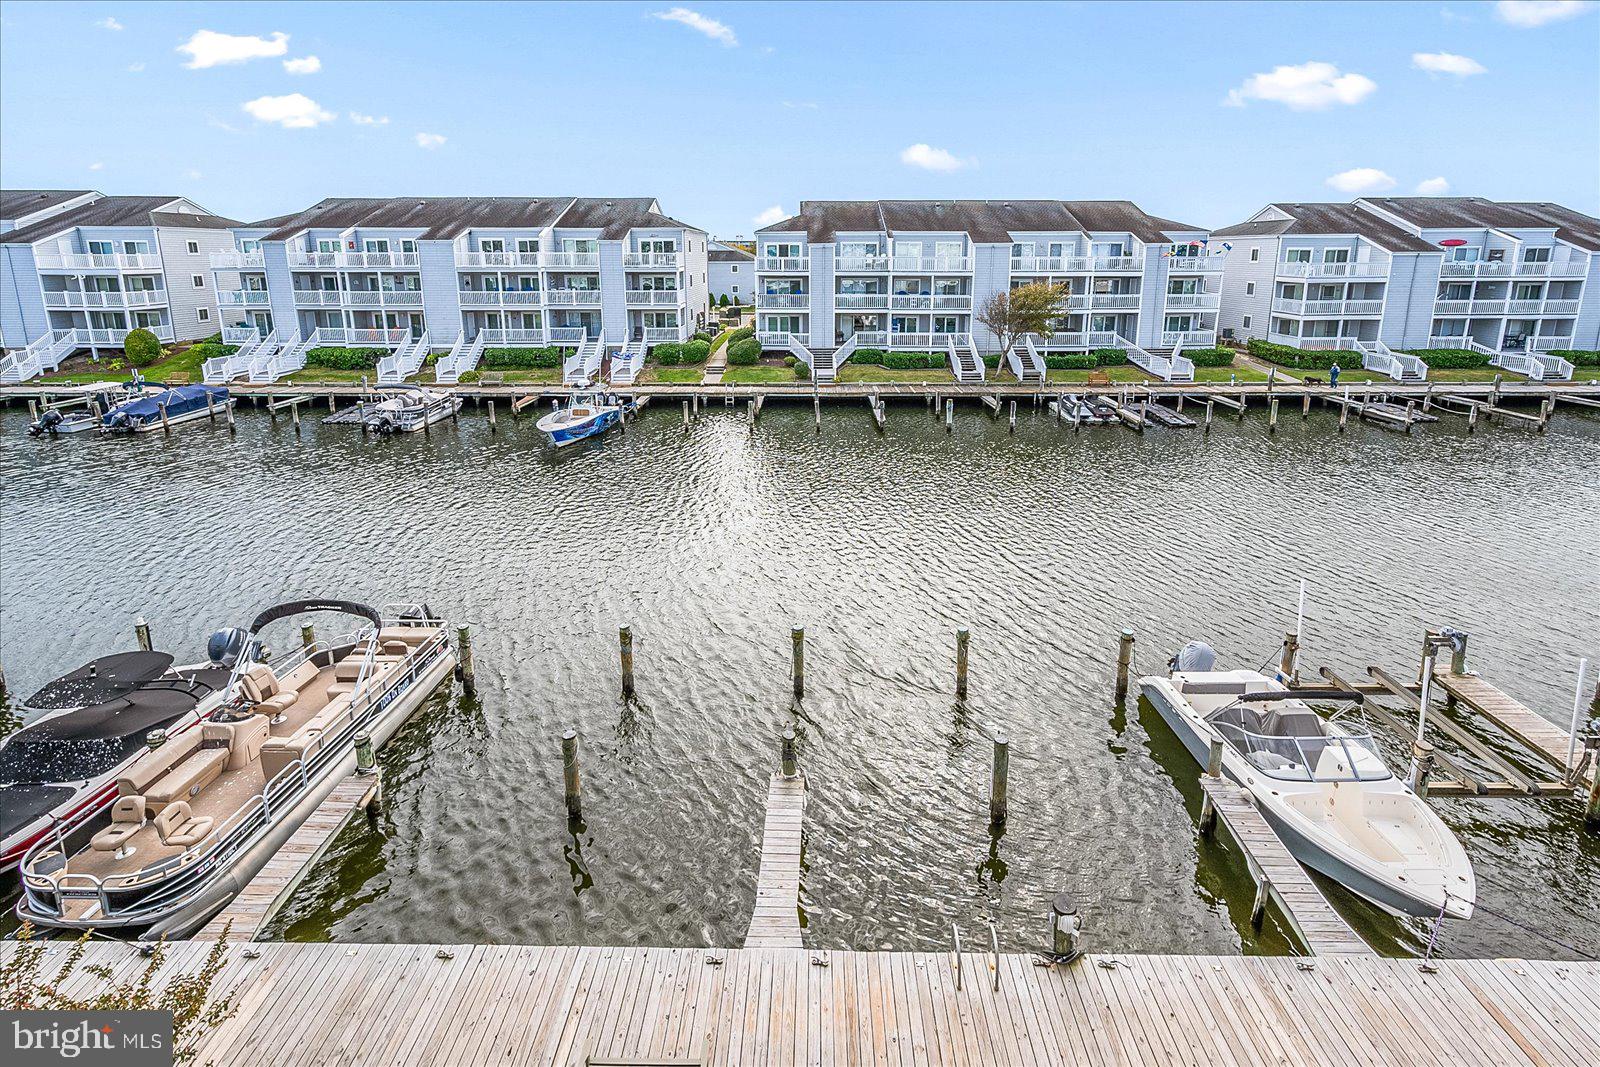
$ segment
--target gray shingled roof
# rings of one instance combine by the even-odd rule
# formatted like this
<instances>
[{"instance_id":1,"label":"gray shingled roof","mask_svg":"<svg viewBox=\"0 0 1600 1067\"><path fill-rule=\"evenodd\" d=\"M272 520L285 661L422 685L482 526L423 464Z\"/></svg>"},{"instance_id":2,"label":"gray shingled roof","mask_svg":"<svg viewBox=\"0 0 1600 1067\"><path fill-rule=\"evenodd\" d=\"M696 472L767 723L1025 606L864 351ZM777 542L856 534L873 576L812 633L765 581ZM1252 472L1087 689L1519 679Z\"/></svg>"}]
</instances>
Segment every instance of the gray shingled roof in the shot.
<instances>
[{"instance_id":1,"label":"gray shingled roof","mask_svg":"<svg viewBox=\"0 0 1600 1067\"><path fill-rule=\"evenodd\" d=\"M712 262L748 262L753 261L755 257L750 253L742 249L734 248L713 248L708 253L708 260Z\"/></svg>"},{"instance_id":2,"label":"gray shingled roof","mask_svg":"<svg viewBox=\"0 0 1600 1067\"><path fill-rule=\"evenodd\" d=\"M1359 235L1392 252L1439 252L1439 248L1353 204L1327 203L1275 203L1271 206L1291 215L1292 221L1267 220L1243 223L1213 231L1212 237L1241 237L1277 234L1298 235Z\"/></svg>"},{"instance_id":3,"label":"gray shingled roof","mask_svg":"<svg viewBox=\"0 0 1600 1067\"><path fill-rule=\"evenodd\" d=\"M26 227L0 234L0 243L30 243L79 226L154 226L153 215L160 213L159 209L183 199L178 196L107 196L83 206L71 209ZM201 218L210 218L214 216L197 216Z\"/></svg>"},{"instance_id":4,"label":"gray shingled roof","mask_svg":"<svg viewBox=\"0 0 1600 1067\"><path fill-rule=\"evenodd\" d=\"M1142 241L1158 243L1167 240L1166 231L1206 232L1205 227L1182 224L1148 215L1129 201L992 200L892 201L804 201L799 215L760 229L758 233L804 232L810 242L833 242L839 233L862 232L963 232L976 244L1005 244L1020 232L1128 232Z\"/></svg>"},{"instance_id":5,"label":"gray shingled roof","mask_svg":"<svg viewBox=\"0 0 1600 1067\"><path fill-rule=\"evenodd\" d=\"M1368 197L1363 200L1425 229L1526 228L1554 228L1560 237L1589 250L1600 250L1600 220L1554 203L1517 202L1503 203L1475 197Z\"/></svg>"},{"instance_id":6,"label":"gray shingled roof","mask_svg":"<svg viewBox=\"0 0 1600 1067\"><path fill-rule=\"evenodd\" d=\"M207 229L229 229L242 225L238 221L219 216L186 212L152 212L150 216L152 224L165 227L181 227Z\"/></svg>"},{"instance_id":7,"label":"gray shingled roof","mask_svg":"<svg viewBox=\"0 0 1600 1067\"><path fill-rule=\"evenodd\" d=\"M0 191L0 219L15 220L42 210L46 210L85 195L92 194L94 190L59 190L13 189Z\"/></svg>"},{"instance_id":8,"label":"gray shingled roof","mask_svg":"<svg viewBox=\"0 0 1600 1067\"><path fill-rule=\"evenodd\" d=\"M327 198L305 211L257 223L255 227L272 226L264 240L285 240L311 228L346 229L351 227L417 229L422 240L449 240L472 228L541 229L551 226L600 230L602 239L621 240L631 229L649 227L693 227L655 212L654 198L492 197L401 197L393 198Z\"/></svg>"}]
</instances>

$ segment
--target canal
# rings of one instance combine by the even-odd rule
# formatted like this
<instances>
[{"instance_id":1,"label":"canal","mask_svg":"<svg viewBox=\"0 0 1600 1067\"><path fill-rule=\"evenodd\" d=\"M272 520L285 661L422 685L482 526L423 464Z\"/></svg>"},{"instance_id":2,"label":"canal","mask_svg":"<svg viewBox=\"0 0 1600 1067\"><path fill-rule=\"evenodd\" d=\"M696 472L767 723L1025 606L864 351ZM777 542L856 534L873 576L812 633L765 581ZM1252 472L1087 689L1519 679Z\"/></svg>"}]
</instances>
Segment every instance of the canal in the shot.
<instances>
[{"instance_id":1,"label":"canal","mask_svg":"<svg viewBox=\"0 0 1600 1067\"><path fill-rule=\"evenodd\" d=\"M502 411L497 434L474 411L423 438L385 439L242 408L236 436L205 423L136 439L26 439L22 409L0 411L0 661L21 694L92 656L131 646L135 616L150 620L158 647L197 659L207 634L289 598L420 599L473 628L480 699L441 692L382 755L389 804L377 828L348 827L268 934L295 940L737 945L752 906L766 783L782 728L795 726L810 790L802 896L810 945L928 950L949 946L953 922L969 944L987 944L991 916L1007 950L1041 943L1049 895L1069 889L1082 900L1096 951L1288 952L1281 927L1250 928L1251 885L1228 838L1196 842L1197 768L1150 708L1111 702L1117 632L1137 631L1136 670L1153 673L1188 638L1208 639L1227 666L1257 667L1293 624L1299 580L1309 583L1302 663L1361 675L1370 662L1413 673L1424 626L1453 625L1472 633L1471 665L1535 709L1566 719L1579 655L1600 656L1600 417L1562 413L1547 434L1496 425L1469 437L1457 417L1407 437L1317 411L1268 435L1262 414L1219 420L1213 432L1067 428L1025 405L1015 435L976 406L960 409L951 435L924 406L892 404L881 436L862 404L846 407L768 406L753 434L742 410L713 408L685 436L675 406L650 410L623 435L555 454ZM1600 839L1583 833L1571 801L1437 800L1473 860L1488 914L1444 928L1440 952L1468 956L1571 956L1545 936L1600 954ZM1381 951L1421 952L1430 924L1398 921L1338 893L1334 902ZM1011 737L1011 818L1002 835L989 832L986 803L991 727ZM584 737L585 822L569 828L562 806L559 734L570 727ZM634 626L639 699L625 704L618 693L616 627ZM972 630L972 690L963 704L952 697L953 632ZM807 627L807 696L796 704L789 692L789 627Z\"/></svg>"}]
</instances>

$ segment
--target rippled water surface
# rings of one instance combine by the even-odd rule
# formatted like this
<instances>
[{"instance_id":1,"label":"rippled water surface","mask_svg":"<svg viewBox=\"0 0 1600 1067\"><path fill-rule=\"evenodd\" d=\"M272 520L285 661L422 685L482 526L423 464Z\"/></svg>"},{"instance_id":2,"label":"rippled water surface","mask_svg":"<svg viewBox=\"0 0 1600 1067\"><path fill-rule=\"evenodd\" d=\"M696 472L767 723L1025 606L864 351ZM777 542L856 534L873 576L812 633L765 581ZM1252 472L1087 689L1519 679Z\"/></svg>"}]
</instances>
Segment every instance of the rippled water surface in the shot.
<instances>
[{"instance_id":1,"label":"rippled water surface","mask_svg":"<svg viewBox=\"0 0 1600 1067\"><path fill-rule=\"evenodd\" d=\"M497 435L476 412L427 436L367 441L350 430L241 411L237 435L207 424L134 440L26 440L20 408L0 412L0 661L22 693L92 656L131 646L134 616L149 618L159 646L195 659L208 632L287 598L423 599L474 630L480 699L442 691L382 754L389 805L378 829L347 828L276 924L278 937L370 941L738 944L753 902L765 785L783 728L795 726L810 787L802 898L811 944L922 949L948 945L953 922L975 943L992 915L1011 949L1040 942L1049 895L1068 888L1083 898L1095 947L1131 951L1289 951L1282 929L1249 927L1250 884L1230 843L1197 842L1198 769L1149 707L1112 705L1116 633L1137 630L1136 667L1151 672L1186 638L1207 637L1229 665L1256 667L1293 623L1298 579L1309 580L1304 662L1361 674L1370 662L1413 671L1423 627L1451 624L1472 632L1472 665L1553 719L1570 715L1577 656L1600 658L1600 419L1563 413L1546 435L1498 425L1468 438L1457 419L1406 437L1317 413L1269 438L1261 415L1219 421L1214 432L1069 430L1025 406L1015 437L977 408L960 410L952 435L921 405L890 406L888 434L875 433L864 405L826 408L819 432L807 407L768 406L755 433L734 409L714 408L685 436L677 410L651 410L625 434L556 455L503 413ZM1600 840L1583 834L1570 801L1439 800L1436 806L1468 847L1486 905L1588 952L1600 952ZM1569 955L1536 934L1484 913L1441 933L1441 951L1459 955ZM1338 905L1385 951L1420 951L1429 924L1401 923L1341 894ZM1011 820L1000 836L986 826L991 727L1011 737ZM586 821L570 828L562 809L559 734L568 727L582 733ZM635 627L638 702L618 696L616 627ZM953 630L972 629L972 690L965 704L952 697ZM807 627L807 694L790 698L789 627Z\"/></svg>"}]
</instances>

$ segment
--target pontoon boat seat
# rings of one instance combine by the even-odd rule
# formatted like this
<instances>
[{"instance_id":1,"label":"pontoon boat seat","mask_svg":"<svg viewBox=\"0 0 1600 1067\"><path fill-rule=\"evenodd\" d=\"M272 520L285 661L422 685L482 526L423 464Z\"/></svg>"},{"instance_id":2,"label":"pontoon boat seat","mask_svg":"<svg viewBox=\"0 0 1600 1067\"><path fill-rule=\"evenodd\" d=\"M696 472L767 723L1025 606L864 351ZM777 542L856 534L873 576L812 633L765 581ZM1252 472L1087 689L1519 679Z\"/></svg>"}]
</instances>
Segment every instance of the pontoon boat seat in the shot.
<instances>
[{"instance_id":1,"label":"pontoon boat seat","mask_svg":"<svg viewBox=\"0 0 1600 1067\"><path fill-rule=\"evenodd\" d=\"M140 829L146 824L145 798L137 795L119 796L112 806L111 824L94 835L91 841L91 848L97 851L117 851Z\"/></svg>"},{"instance_id":2,"label":"pontoon boat seat","mask_svg":"<svg viewBox=\"0 0 1600 1067\"><path fill-rule=\"evenodd\" d=\"M293 689L282 687L271 668L265 665L256 665L240 678L241 691L246 700L251 702L255 713L272 718L280 717L296 702L298 693Z\"/></svg>"},{"instance_id":3,"label":"pontoon boat seat","mask_svg":"<svg viewBox=\"0 0 1600 1067\"><path fill-rule=\"evenodd\" d=\"M396 626L383 628L378 635L381 647L393 641L403 642L410 647L419 646L435 633L433 629L425 627L414 627Z\"/></svg>"},{"instance_id":4,"label":"pontoon boat seat","mask_svg":"<svg viewBox=\"0 0 1600 1067\"><path fill-rule=\"evenodd\" d=\"M196 795L207 785L218 777L227 764L229 755L227 747L199 748L145 789L146 804L158 813L174 803Z\"/></svg>"},{"instance_id":5,"label":"pontoon boat seat","mask_svg":"<svg viewBox=\"0 0 1600 1067\"><path fill-rule=\"evenodd\" d=\"M163 844L187 848L198 843L208 835L213 824L213 819L205 816L194 816L187 802L179 801L165 807L154 819L157 833Z\"/></svg>"},{"instance_id":6,"label":"pontoon boat seat","mask_svg":"<svg viewBox=\"0 0 1600 1067\"><path fill-rule=\"evenodd\" d=\"M402 657L408 654L411 646L402 640L390 638L382 640L381 647L382 653L388 656L395 656Z\"/></svg>"},{"instance_id":7,"label":"pontoon boat seat","mask_svg":"<svg viewBox=\"0 0 1600 1067\"><path fill-rule=\"evenodd\" d=\"M227 751L226 770L237 770L254 762L270 731L268 722L262 716L253 716L248 719L235 723L207 722L202 725L203 747L224 747Z\"/></svg>"},{"instance_id":8,"label":"pontoon boat seat","mask_svg":"<svg viewBox=\"0 0 1600 1067\"><path fill-rule=\"evenodd\" d=\"M118 779L118 792L122 796L148 795L148 787L199 749L202 741L202 731L191 728L168 738L161 746L141 753Z\"/></svg>"}]
</instances>

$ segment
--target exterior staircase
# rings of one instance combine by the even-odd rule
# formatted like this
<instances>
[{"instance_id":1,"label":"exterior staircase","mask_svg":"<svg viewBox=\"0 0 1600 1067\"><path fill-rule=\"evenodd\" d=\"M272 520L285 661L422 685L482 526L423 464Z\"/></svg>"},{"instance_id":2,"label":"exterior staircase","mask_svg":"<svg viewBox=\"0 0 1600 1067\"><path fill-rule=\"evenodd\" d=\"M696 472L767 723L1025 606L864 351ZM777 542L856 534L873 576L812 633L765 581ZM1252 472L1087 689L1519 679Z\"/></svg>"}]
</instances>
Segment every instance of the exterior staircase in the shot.
<instances>
[{"instance_id":1,"label":"exterior staircase","mask_svg":"<svg viewBox=\"0 0 1600 1067\"><path fill-rule=\"evenodd\" d=\"M1470 351L1490 355L1490 365L1514 373L1523 375L1534 381L1571 380L1575 369L1573 364L1563 358L1546 353L1539 353L1529 349L1522 351L1496 351L1470 339L1465 344Z\"/></svg>"},{"instance_id":2,"label":"exterior staircase","mask_svg":"<svg viewBox=\"0 0 1600 1067\"><path fill-rule=\"evenodd\" d=\"M319 331L314 330L304 338L294 335L285 341L281 341L271 350L264 349L252 362L247 373L248 381L253 384L268 384L305 367L306 353L320 343Z\"/></svg>"},{"instance_id":3,"label":"exterior staircase","mask_svg":"<svg viewBox=\"0 0 1600 1067\"><path fill-rule=\"evenodd\" d=\"M605 348L603 340L599 337L583 339L572 356L568 357L564 364L563 379L564 384L580 388L587 388L597 378L604 356Z\"/></svg>"},{"instance_id":4,"label":"exterior staircase","mask_svg":"<svg viewBox=\"0 0 1600 1067\"><path fill-rule=\"evenodd\" d=\"M475 369L482 356L488 340L488 331L480 329L473 339L469 340L463 330L448 353L437 362L435 370L436 381L441 384L458 384L462 375Z\"/></svg>"},{"instance_id":5,"label":"exterior staircase","mask_svg":"<svg viewBox=\"0 0 1600 1067\"><path fill-rule=\"evenodd\" d=\"M610 364L609 383L614 386L633 385L643 366L647 350L647 343L641 338L626 343L617 355L613 356Z\"/></svg>"},{"instance_id":6,"label":"exterior staircase","mask_svg":"<svg viewBox=\"0 0 1600 1067\"><path fill-rule=\"evenodd\" d=\"M952 334L947 340L947 354L950 365L957 381L963 383L982 383L985 379L985 364L977 352L970 334Z\"/></svg>"},{"instance_id":7,"label":"exterior staircase","mask_svg":"<svg viewBox=\"0 0 1600 1067\"><path fill-rule=\"evenodd\" d=\"M1168 357L1153 353L1118 335L1115 340L1115 347L1123 348L1128 354L1129 361L1140 369L1164 382L1185 381L1191 383L1194 379L1194 366L1192 361L1181 355L1181 342Z\"/></svg>"},{"instance_id":8,"label":"exterior staircase","mask_svg":"<svg viewBox=\"0 0 1600 1067\"><path fill-rule=\"evenodd\" d=\"M80 347L76 330L48 332L24 348L0 358L0 384L16 384L27 381L46 371L54 371L71 352Z\"/></svg>"},{"instance_id":9,"label":"exterior staircase","mask_svg":"<svg viewBox=\"0 0 1600 1067\"><path fill-rule=\"evenodd\" d=\"M380 360L377 367L377 381L379 385L397 385L418 372L426 359L430 348L429 333L424 330L419 336L406 338L394 352Z\"/></svg>"},{"instance_id":10,"label":"exterior staircase","mask_svg":"<svg viewBox=\"0 0 1600 1067\"><path fill-rule=\"evenodd\" d=\"M258 335L242 344L233 355L208 358L202 365L202 379L205 384L222 385L241 375L246 374L260 353L274 351L277 345L276 332L269 332L264 338Z\"/></svg>"},{"instance_id":11,"label":"exterior staircase","mask_svg":"<svg viewBox=\"0 0 1600 1067\"><path fill-rule=\"evenodd\" d=\"M1380 339L1373 341L1356 341L1357 349L1362 353L1363 369L1384 374L1396 381L1407 382L1421 382L1427 379L1427 366L1421 358L1407 354L1395 352ZM1488 351L1478 346L1483 351Z\"/></svg>"},{"instance_id":12,"label":"exterior staircase","mask_svg":"<svg viewBox=\"0 0 1600 1067\"><path fill-rule=\"evenodd\" d=\"M1019 383L1043 383L1046 379L1046 364L1035 343L1031 334L1024 334L1021 339L1007 354L1008 366Z\"/></svg>"}]
</instances>

